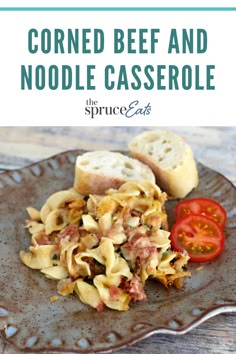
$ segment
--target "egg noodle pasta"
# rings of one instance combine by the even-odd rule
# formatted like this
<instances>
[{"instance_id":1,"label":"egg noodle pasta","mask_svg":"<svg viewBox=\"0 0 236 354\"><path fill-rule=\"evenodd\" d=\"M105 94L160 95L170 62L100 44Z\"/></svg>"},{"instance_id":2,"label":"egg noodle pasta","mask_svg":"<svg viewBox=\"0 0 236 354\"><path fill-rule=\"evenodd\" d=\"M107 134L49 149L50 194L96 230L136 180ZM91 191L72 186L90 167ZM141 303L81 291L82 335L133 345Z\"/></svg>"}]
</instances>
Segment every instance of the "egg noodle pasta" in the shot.
<instances>
[{"instance_id":1,"label":"egg noodle pasta","mask_svg":"<svg viewBox=\"0 0 236 354\"><path fill-rule=\"evenodd\" d=\"M26 208L30 218L26 221L26 227L31 235L31 244L28 251L20 251L21 261L30 268L39 270L48 278L56 280L59 294L66 296L74 293L79 297L80 301L100 311L105 307L120 311L128 311L130 301L145 301L147 297L145 290L145 285L148 279L154 279L160 282L166 287L173 285L177 288L181 288L185 277L192 275L185 269L189 258L186 254L173 251L170 246L167 218L165 208L166 194L154 183L145 180L140 182L126 182L118 189L108 189L104 195L93 195L83 196L72 188L54 193L46 201L40 211L32 207Z\"/></svg>"}]
</instances>

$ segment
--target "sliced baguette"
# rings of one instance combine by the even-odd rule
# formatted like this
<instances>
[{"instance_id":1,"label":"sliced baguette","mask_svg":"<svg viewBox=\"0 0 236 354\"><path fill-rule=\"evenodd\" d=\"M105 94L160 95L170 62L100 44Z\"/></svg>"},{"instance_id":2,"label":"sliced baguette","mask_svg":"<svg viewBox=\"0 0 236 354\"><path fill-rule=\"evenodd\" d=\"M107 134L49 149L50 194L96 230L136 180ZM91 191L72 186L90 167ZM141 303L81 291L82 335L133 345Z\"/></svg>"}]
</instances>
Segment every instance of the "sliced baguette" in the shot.
<instances>
[{"instance_id":1,"label":"sliced baguette","mask_svg":"<svg viewBox=\"0 0 236 354\"><path fill-rule=\"evenodd\" d=\"M169 131L159 129L154 131L146 131L133 138L129 145L129 149L131 156L147 164L153 171L156 177L156 183L170 196L177 198L183 198L193 189L198 185L198 172L192 151L189 145L180 137Z\"/></svg>"},{"instance_id":2,"label":"sliced baguette","mask_svg":"<svg viewBox=\"0 0 236 354\"><path fill-rule=\"evenodd\" d=\"M124 183L128 181L133 181L148 180L155 183L155 177L153 172L148 166L137 160L129 157L117 152L105 151L94 151L85 153L77 157L75 169L74 188L80 193L84 195L95 194L102 195L108 188L119 188Z\"/></svg>"}]
</instances>

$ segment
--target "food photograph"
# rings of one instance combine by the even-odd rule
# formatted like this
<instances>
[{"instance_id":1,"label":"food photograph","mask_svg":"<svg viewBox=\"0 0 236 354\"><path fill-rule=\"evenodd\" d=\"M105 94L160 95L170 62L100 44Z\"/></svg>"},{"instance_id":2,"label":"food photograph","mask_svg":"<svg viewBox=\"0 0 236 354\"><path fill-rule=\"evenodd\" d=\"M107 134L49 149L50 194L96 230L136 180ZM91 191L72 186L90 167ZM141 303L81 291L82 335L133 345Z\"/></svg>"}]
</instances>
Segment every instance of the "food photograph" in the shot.
<instances>
[{"instance_id":1,"label":"food photograph","mask_svg":"<svg viewBox=\"0 0 236 354\"><path fill-rule=\"evenodd\" d=\"M0 354L48 353L52 354L101 353L199 354L216 353L236 353L236 262L236 127L225 126L197 127L186 126L166 127L52 127L48 126L30 127L0 127L0 289Z\"/></svg>"}]
</instances>

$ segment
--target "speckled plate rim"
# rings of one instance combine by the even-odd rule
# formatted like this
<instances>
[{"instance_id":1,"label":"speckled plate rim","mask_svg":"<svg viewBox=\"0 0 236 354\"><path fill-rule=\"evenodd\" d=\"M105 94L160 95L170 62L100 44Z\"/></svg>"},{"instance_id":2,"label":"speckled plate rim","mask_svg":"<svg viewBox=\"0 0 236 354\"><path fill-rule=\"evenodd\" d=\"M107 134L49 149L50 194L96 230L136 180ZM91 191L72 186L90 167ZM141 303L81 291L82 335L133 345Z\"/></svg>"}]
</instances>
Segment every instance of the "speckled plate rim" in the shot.
<instances>
[{"instance_id":1,"label":"speckled plate rim","mask_svg":"<svg viewBox=\"0 0 236 354\"><path fill-rule=\"evenodd\" d=\"M67 349L66 351L61 348L52 348L49 353L88 353L109 353L136 343L155 334L163 334L182 335L192 330L209 319L219 314L236 312L236 300L232 300L231 304L224 303L224 301L220 301L216 304L214 309L210 309L202 312L200 314L196 314L196 318L190 323L184 327L180 328L175 328L175 324L170 328L159 327L157 328L146 328L140 332L130 340L128 339L117 345L110 345L109 349L101 350L79 350ZM87 150L75 149L77 150L70 150L62 152L28 165L22 168L18 168L13 170L7 170L4 172L0 173L0 176L7 175L13 178L17 182L18 171L25 171L51 160L52 161L61 156L67 156L71 163L75 163L75 159L74 155L86 152ZM2 337L2 343L0 342L2 353L8 353L9 346L14 349L14 343L12 345L10 335L7 341L6 340L5 329L0 331L0 340ZM219 175L230 185L232 189L236 190L236 186L222 174L200 163L197 164ZM38 351L38 350L28 348L23 352L33 353ZM40 351L42 353L48 353L48 351ZM127 154L127 151L118 151ZM0 312L0 317L3 317L0 310ZM236 230L235 226L232 230ZM72 159L70 155L73 155ZM12 352L17 354L18 352ZM23 353L21 350L19 353Z\"/></svg>"}]
</instances>

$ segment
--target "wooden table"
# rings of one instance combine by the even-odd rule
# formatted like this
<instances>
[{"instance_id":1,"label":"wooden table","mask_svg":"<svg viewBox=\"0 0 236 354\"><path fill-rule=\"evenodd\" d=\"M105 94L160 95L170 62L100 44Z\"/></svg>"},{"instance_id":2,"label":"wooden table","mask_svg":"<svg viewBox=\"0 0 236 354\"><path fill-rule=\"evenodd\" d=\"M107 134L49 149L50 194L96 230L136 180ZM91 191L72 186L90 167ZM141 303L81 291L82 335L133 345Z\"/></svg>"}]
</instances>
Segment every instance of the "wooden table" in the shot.
<instances>
[{"instance_id":1,"label":"wooden table","mask_svg":"<svg viewBox=\"0 0 236 354\"><path fill-rule=\"evenodd\" d=\"M133 136L142 131L148 129L153 129L153 127L35 127L0 127L0 172L9 169L19 168L61 152L66 150L75 149L120 149L127 149L127 145L129 141ZM236 353L236 313L230 314L222 314L210 319L187 334L179 336L167 335L154 335L136 344L131 347L120 350L116 353L124 354L149 353L167 354L171 353L176 354L180 353L183 354L189 353L194 354L215 353L219 354L228 353ZM179 134L184 137L191 146L198 161L213 169L223 174L236 185L236 127L163 127Z\"/></svg>"}]
</instances>

